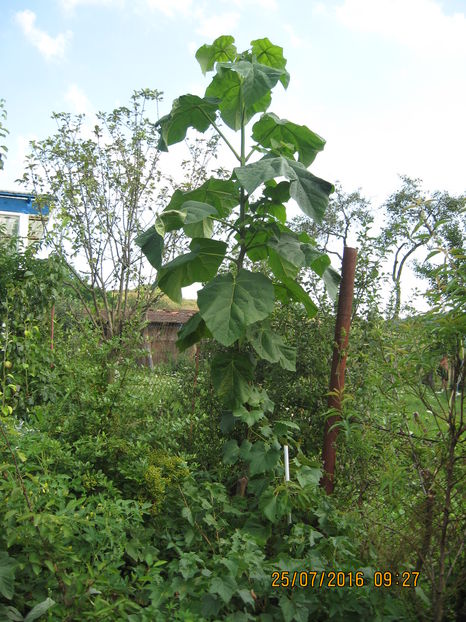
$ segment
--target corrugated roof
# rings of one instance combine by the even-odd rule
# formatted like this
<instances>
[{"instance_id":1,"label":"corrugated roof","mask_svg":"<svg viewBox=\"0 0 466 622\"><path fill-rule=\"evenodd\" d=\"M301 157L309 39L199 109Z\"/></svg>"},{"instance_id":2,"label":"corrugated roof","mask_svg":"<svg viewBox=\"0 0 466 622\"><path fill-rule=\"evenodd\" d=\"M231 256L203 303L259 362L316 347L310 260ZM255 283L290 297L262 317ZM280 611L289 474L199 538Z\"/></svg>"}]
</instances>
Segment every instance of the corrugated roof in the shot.
<instances>
[{"instance_id":1,"label":"corrugated roof","mask_svg":"<svg viewBox=\"0 0 466 622\"><path fill-rule=\"evenodd\" d=\"M149 323L174 324L185 324L197 311L193 309L187 309L183 310L177 310L173 311L165 310L149 310L146 314L146 318Z\"/></svg>"}]
</instances>

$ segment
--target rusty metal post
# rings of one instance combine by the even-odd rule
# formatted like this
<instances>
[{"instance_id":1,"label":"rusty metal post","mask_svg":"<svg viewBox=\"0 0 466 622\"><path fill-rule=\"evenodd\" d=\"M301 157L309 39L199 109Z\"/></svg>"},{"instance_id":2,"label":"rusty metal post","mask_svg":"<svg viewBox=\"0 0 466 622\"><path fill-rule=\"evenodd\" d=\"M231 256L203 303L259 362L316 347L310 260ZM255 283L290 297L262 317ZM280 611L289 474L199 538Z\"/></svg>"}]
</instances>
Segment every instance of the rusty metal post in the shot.
<instances>
[{"instance_id":1,"label":"rusty metal post","mask_svg":"<svg viewBox=\"0 0 466 622\"><path fill-rule=\"evenodd\" d=\"M345 247L343 256L342 271L335 331L335 339L329 389L328 408L341 412L341 398L344 387L348 340L349 336L354 288L354 282L357 252L355 248ZM324 433L323 454L324 472L321 483L327 494L332 494L334 486L334 474L336 455L335 443L338 435L338 427L333 427L340 419L339 415L335 414L327 419Z\"/></svg>"}]
</instances>

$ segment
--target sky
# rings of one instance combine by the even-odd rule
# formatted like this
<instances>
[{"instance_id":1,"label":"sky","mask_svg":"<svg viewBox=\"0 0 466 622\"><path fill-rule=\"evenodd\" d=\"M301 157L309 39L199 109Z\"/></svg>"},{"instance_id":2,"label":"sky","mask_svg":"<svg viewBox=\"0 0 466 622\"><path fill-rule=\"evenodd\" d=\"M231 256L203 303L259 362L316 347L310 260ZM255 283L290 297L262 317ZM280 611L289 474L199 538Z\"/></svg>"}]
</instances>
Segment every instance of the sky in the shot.
<instances>
[{"instance_id":1,"label":"sky","mask_svg":"<svg viewBox=\"0 0 466 622\"><path fill-rule=\"evenodd\" d=\"M15 179L21 176L30 139L42 139L55 132L52 111L82 112L107 111L128 102L133 90L148 87L165 92L160 114L167 114L175 97L189 92L202 95L210 79L203 76L194 55L197 48L223 34L234 35L239 49L247 48L251 40L267 36L273 43L283 47L291 80L288 90L277 89L270 111L297 123L305 124L328 141L310 171L332 182L339 180L347 192L360 188L376 207L398 187L398 174L422 179L427 189L461 193L465 191L466 97L466 0L148 0L0 0L0 98L6 99L9 150L4 171L0 173L0 189L18 189Z\"/></svg>"}]
</instances>

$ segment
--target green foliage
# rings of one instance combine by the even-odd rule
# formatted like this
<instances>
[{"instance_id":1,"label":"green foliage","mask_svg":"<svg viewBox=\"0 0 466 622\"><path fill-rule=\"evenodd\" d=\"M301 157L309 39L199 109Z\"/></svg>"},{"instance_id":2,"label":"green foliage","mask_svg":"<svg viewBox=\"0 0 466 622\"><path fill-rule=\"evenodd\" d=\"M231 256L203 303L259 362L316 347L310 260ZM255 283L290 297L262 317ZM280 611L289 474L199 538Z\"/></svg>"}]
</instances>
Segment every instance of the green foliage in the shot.
<instances>
[{"instance_id":1,"label":"green foliage","mask_svg":"<svg viewBox=\"0 0 466 622\"><path fill-rule=\"evenodd\" d=\"M72 298L61 282L77 283L54 258L41 262L30 253L18 254L13 243L0 252L0 524L0 619L10 620L207 621L407 620L461 619L461 595L464 588L464 546L462 535L464 472L460 450L464 440L464 246L458 219L453 229L420 213L408 233L415 236L428 223L444 262L425 266L432 312L387 323L381 315L378 293L382 287L380 250L370 232L372 217L361 194L339 191L325 212L329 185L306 170L325 142L311 131L267 112L272 85L289 83L282 50L267 39L253 41L249 50L238 54L232 37L224 36L197 51L202 71L216 71L206 97L181 96L153 134L162 150L183 139L190 128L216 131L238 158L238 166L227 179L200 176L175 191L152 227L139 237L140 246L158 272L158 286L176 301L187 283L202 282L197 312L178 333L180 350L203 342L194 365L189 359L151 370L137 366L144 354L138 322L103 338L102 325L83 318L83 308L93 297ZM345 393L342 400L335 494L328 498L320 487L322 433L327 411L328 376L334 336L333 302L322 296L322 285L335 297L339 279L325 250L329 238L345 242L350 231L357 234L361 260L356 279L358 298L352 323ZM273 586L273 573L331 572L363 573L365 585L336 588ZM420 571L417 589L373 588L375 570ZM294 197L309 218L294 230L286 225L286 202ZM190 248L173 257L173 236L189 236ZM247 154L245 124L257 112L265 112L252 126L252 146ZM240 145L236 150L221 124L240 129ZM56 305L54 351L50 349L50 306ZM284 481L283 445L290 450L290 481ZM117 126L125 110L119 109L113 121Z\"/></svg>"},{"instance_id":2,"label":"green foliage","mask_svg":"<svg viewBox=\"0 0 466 622\"><path fill-rule=\"evenodd\" d=\"M56 375L52 367L51 336L51 313L54 302L59 298L63 289L63 281L66 273L60 261L55 257L42 260L34 257L34 246L23 252L18 251L16 239L0 238L0 318L3 334L3 344L0 344L0 356L3 362L2 374L8 368L14 373L16 389L12 407L18 410L20 418L26 418L33 405L56 400L56 388L53 381Z\"/></svg>"},{"instance_id":3,"label":"green foliage","mask_svg":"<svg viewBox=\"0 0 466 622\"><path fill-rule=\"evenodd\" d=\"M307 215L318 220L322 218L333 186L311 174L307 168L326 142L306 127L297 125L266 112L271 102L271 92L279 81L286 88L289 81L283 50L266 39L251 41L251 48L239 53L231 36L221 36L211 45L201 46L196 55L204 73L214 71L214 76L203 98L187 95L174 101L171 112L160 120L161 147L165 149L184 138L189 127L204 133L210 126L227 145L239 163L228 180L210 179L196 190L185 193L177 191L152 228L139 237L138 243L153 265L158 268L158 285L172 300L181 301L181 287L197 282L206 284L198 294L199 314L181 331L178 344L183 349L206 337L211 337L229 350L218 353L212 360L212 383L230 414L225 417L234 422L230 412L243 406L248 412L257 393L252 384L256 359L252 354L271 362L278 362L286 369L293 369L295 357L292 348L270 330L268 321L276 299L288 302L292 300L303 304L309 315L315 315L316 307L307 294L294 279L305 264L325 279L335 294L335 279L329 268L330 260L313 247L309 238L300 236L286 226L286 201L292 197ZM161 266L163 234L182 228L192 239L191 252ZM240 134L239 148L235 148L221 128L221 121ZM252 118L260 112L264 113L252 128L252 146L246 146L246 127ZM249 269L249 261L265 260L269 271L267 275ZM209 240L214 229L213 222L221 240ZM276 185L276 177L284 177L290 181ZM262 158L249 164L249 158L260 153ZM256 199L252 194L261 187L263 195ZM256 407L260 410L266 397L264 393Z\"/></svg>"},{"instance_id":4,"label":"green foliage","mask_svg":"<svg viewBox=\"0 0 466 622\"><path fill-rule=\"evenodd\" d=\"M152 511L154 515L158 514L161 510L166 496L175 489L175 485L180 483L189 476L189 472L182 458L175 456L170 456L158 450L151 452L149 459L149 467L144 475L144 479L147 486L148 497L152 502Z\"/></svg>"}]
</instances>

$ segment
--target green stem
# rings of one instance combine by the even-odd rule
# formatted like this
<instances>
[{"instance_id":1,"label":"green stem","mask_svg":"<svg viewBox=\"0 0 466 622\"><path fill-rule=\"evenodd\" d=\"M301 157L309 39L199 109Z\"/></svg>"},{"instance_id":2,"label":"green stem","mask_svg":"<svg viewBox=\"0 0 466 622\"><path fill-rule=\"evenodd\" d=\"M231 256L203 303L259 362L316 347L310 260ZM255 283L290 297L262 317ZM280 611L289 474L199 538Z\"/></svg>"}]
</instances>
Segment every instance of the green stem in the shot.
<instances>
[{"instance_id":1,"label":"green stem","mask_svg":"<svg viewBox=\"0 0 466 622\"><path fill-rule=\"evenodd\" d=\"M251 150L248 154L245 159L245 164L255 152L259 150L259 145L254 145ZM267 139L269 135L271 135L275 127L272 127L270 131L263 137L262 138L262 142L263 142Z\"/></svg>"},{"instance_id":2,"label":"green stem","mask_svg":"<svg viewBox=\"0 0 466 622\"><path fill-rule=\"evenodd\" d=\"M246 199L245 187L241 186L240 191L240 219L239 217L240 225L240 251L237 262L238 269L239 271L242 267L246 251L246 248L244 234L244 227ZM244 166L246 161L245 150L245 125L244 123L245 109L241 93L241 99L240 103L241 107L241 156L240 160L241 166Z\"/></svg>"},{"instance_id":3,"label":"green stem","mask_svg":"<svg viewBox=\"0 0 466 622\"><path fill-rule=\"evenodd\" d=\"M247 163L247 162L253 154L257 151L258 151L258 145L254 146L248 154L245 159L245 163Z\"/></svg>"},{"instance_id":4,"label":"green stem","mask_svg":"<svg viewBox=\"0 0 466 622\"><path fill-rule=\"evenodd\" d=\"M234 232L239 233L240 233L240 229L229 222L223 219L214 217L210 217L216 222L218 222L228 228L232 229Z\"/></svg>"},{"instance_id":5,"label":"green stem","mask_svg":"<svg viewBox=\"0 0 466 622\"><path fill-rule=\"evenodd\" d=\"M200 107L199 109L209 122L230 149L235 156L238 160L238 161L242 162L242 158L237 152L229 141L212 118L203 110Z\"/></svg>"}]
</instances>

